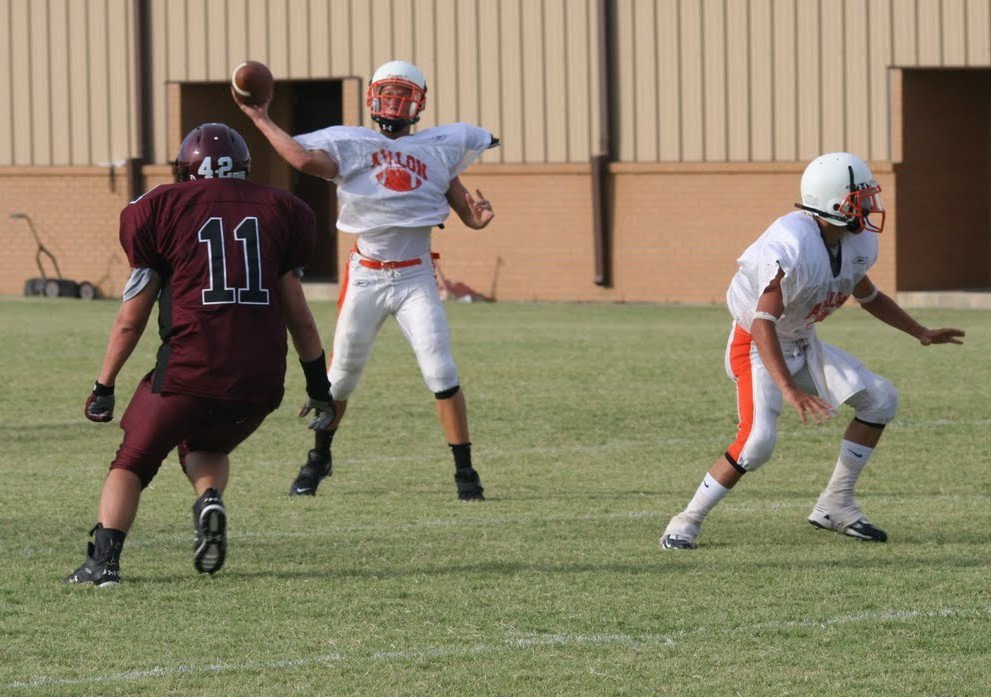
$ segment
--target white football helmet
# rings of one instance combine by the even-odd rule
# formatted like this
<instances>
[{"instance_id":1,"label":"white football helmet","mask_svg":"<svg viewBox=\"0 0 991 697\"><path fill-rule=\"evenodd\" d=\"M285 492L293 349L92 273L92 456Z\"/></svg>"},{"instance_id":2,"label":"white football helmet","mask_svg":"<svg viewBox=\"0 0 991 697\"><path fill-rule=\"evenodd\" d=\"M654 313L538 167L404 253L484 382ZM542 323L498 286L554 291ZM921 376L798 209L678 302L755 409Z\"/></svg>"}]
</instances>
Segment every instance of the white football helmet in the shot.
<instances>
[{"instance_id":1,"label":"white football helmet","mask_svg":"<svg viewBox=\"0 0 991 697\"><path fill-rule=\"evenodd\" d=\"M798 208L808 211L834 225L844 227L855 234L864 230L879 233L884 229L885 212L880 197L880 187L875 180L868 165L860 158L850 153L840 152L825 154L812 161L805 170L801 179L802 204L795 204Z\"/></svg>"},{"instance_id":2,"label":"white football helmet","mask_svg":"<svg viewBox=\"0 0 991 697\"><path fill-rule=\"evenodd\" d=\"M375 71L366 94L366 104L371 110L372 120L379 124L382 130L389 132L400 131L417 122L421 113L425 107L427 86L422 72L414 65L406 61L394 60L384 64Z\"/></svg>"}]
</instances>

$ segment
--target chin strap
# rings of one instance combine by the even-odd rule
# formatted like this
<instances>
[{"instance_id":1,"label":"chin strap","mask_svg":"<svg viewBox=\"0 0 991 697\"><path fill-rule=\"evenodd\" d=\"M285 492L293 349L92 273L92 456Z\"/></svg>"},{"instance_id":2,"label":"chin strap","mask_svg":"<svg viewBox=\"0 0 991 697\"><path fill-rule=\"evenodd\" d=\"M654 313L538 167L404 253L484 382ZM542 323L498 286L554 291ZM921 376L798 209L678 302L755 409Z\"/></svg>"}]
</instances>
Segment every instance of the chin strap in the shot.
<instances>
[{"instance_id":1,"label":"chin strap","mask_svg":"<svg viewBox=\"0 0 991 697\"><path fill-rule=\"evenodd\" d=\"M809 212L819 217L837 221L843 224L848 231L855 232L862 227L858 219L831 213L812 208L801 204L795 204L796 208Z\"/></svg>"},{"instance_id":2,"label":"chin strap","mask_svg":"<svg viewBox=\"0 0 991 697\"><path fill-rule=\"evenodd\" d=\"M390 119L379 116L372 116L372 120L379 125L382 131L391 133L401 131L415 123L420 119L417 118L409 120L403 119Z\"/></svg>"}]
</instances>

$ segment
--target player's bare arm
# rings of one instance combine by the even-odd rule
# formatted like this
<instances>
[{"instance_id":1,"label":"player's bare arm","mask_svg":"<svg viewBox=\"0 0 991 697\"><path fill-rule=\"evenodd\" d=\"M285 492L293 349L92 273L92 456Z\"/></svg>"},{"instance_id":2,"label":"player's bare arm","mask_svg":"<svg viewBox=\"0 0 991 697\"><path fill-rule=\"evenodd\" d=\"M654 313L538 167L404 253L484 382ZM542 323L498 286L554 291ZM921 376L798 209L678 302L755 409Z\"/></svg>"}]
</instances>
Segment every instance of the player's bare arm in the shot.
<instances>
[{"instance_id":1,"label":"player's bare arm","mask_svg":"<svg viewBox=\"0 0 991 697\"><path fill-rule=\"evenodd\" d=\"M474 229L481 229L488 225L495 215L490 202L484 196L481 191L477 188L474 197L464 186L459 177L455 177L450 183L446 196L451 207L467 227Z\"/></svg>"},{"instance_id":2,"label":"player's bare arm","mask_svg":"<svg viewBox=\"0 0 991 697\"><path fill-rule=\"evenodd\" d=\"M868 312L881 321L914 337L924 346L949 343L962 344L962 338L966 335L963 330L952 328L929 329L918 322L891 298L877 288L867 275L857 283L853 290L853 296Z\"/></svg>"},{"instance_id":3,"label":"player's bare arm","mask_svg":"<svg viewBox=\"0 0 991 697\"><path fill-rule=\"evenodd\" d=\"M303 147L273 121L268 113L270 100L256 106L244 104L235 99L235 103L243 111L279 154L289 165L300 172L330 180L335 178L339 171L338 164L324 150L308 150Z\"/></svg>"},{"instance_id":4,"label":"player's bare arm","mask_svg":"<svg viewBox=\"0 0 991 697\"><path fill-rule=\"evenodd\" d=\"M785 273L780 269L777 276L771 281L758 300L756 316L751 325L751 333L762 361L781 391L785 400L795 408L802 422L806 423L810 419L815 423L821 423L832 415L833 409L827 402L800 389L795 383L787 367L776 330L776 321L784 313L784 301L780 283Z\"/></svg>"},{"instance_id":5,"label":"player's bare arm","mask_svg":"<svg viewBox=\"0 0 991 697\"><path fill-rule=\"evenodd\" d=\"M307 399L300 410L299 417L305 416L315 409L316 415L308 425L313 430L325 431L336 426L335 410L330 394L330 387L326 371L326 359L317 327L304 294L300 280L295 272L288 272L279 279L279 292L285 323L302 366L306 380Z\"/></svg>"},{"instance_id":6,"label":"player's bare arm","mask_svg":"<svg viewBox=\"0 0 991 697\"><path fill-rule=\"evenodd\" d=\"M140 279L134 287L125 291L125 297L110 334L103 365L99 376L85 402L84 414L89 421L105 423L113 420L115 404L114 388L117 376L141 337L155 303L161 283L158 275L150 269L141 269L132 274L132 279Z\"/></svg>"},{"instance_id":7,"label":"player's bare arm","mask_svg":"<svg viewBox=\"0 0 991 697\"><path fill-rule=\"evenodd\" d=\"M120 371L138 343L153 309L161 286L161 281L158 275L152 272L146 285L133 297L123 302L119 310L109 337L105 357L98 381L105 386L113 386Z\"/></svg>"},{"instance_id":8,"label":"player's bare arm","mask_svg":"<svg viewBox=\"0 0 991 697\"><path fill-rule=\"evenodd\" d=\"M323 351L317 325L306 301L301 282L294 272L288 272L279 279L279 292L285 323L296 351L301 361L311 361L320 357Z\"/></svg>"}]
</instances>

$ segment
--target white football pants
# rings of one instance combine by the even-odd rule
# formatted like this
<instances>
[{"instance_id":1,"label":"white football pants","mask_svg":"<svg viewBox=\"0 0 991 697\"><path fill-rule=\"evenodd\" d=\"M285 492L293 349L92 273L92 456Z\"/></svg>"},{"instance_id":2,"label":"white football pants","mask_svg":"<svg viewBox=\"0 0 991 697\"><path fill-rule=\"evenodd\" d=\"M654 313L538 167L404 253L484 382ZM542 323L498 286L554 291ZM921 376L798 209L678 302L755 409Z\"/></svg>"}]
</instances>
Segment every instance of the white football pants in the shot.
<instances>
[{"instance_id":1,"label":"white football pants","mask_svg":"<svg viewBox=\"0 0 991 697\"><path fill-rule=\"evenodd\" d=\"M898 393L888 380L870 371L856 357L814 337L808 340L780 342L787 367L799 388L819 396L836 407L843 403L853 407L857 418L872 424L884 425L891 421L897 412ZM726 358L727 373L736 384L739 421L737 436L726 452L742 468L749 471L757 469L771 458L776 442L778 418L782 413L783 395L760 358L756 344L749 333L734 324L727 347Z\"/></svg>"},{"instance_id":2,"label":"white football pants","mask_svg":"<svg viewBox=\"0 0 991 697\"><path fill-rule=\"evenodd\" d=\"M348 273L338 314L330 366L328 373L334 400L346 400L353 393L370 358L374 342L386 318L393 314L414 351L426 386L433 393L443 392L460 384L457 369L452 356L449 326L439 294L432 260L429 254L421 258L421 264L397 269L371 269L361 265L359 255L352 252L348 265Z\"/></svg>"}]
</instances>

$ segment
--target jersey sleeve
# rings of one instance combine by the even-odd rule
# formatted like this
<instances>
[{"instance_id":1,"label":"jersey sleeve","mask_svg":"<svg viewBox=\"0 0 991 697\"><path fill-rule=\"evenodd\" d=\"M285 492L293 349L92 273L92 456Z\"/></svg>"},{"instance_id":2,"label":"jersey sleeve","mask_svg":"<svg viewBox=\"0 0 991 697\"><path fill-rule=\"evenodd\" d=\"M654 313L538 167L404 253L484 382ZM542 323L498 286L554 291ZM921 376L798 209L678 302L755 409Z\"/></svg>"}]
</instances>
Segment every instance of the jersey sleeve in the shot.
<instances>
[{"instance_id":1,"label":"jersey sleeve","mask_svg":"<svg viewBox=\"0 0 991 697\"><path fill-rule=\"evenodd\" d=\"M498 140L488 131L475 125L464 123L456 123L445 126L440 126L430 130L437 132L433 135L434 141L441 145L441 156L449 166L449 180L459 175L478 159L484 151L498 144Z\"/></svg>"},{"instance_id":2,"label":"jersey sleeve","mask_svg":"<svg viewBox=\"0 0 991 697\"><path fill-rule=\"evenodd\" d=\"M751 279L754 296L758 301L760 297L779 272L785 272L780 284L785 307L792 301L803 285L802 276L803 272L800 250L791 238L791 233L779 220L774 223L756 243L750 247L737 262L747 278Z\"/></svg>"},{"instance_id":3,"label":"jersey sleeve","mask_svg":"<svg viewBox=\"0 0 991 697\"><path fill-rule=\"evenodd\" d=\"M323 150L337 163L339 171L338 177L332 181L339 182L347 177L360 162L357 158L351 156L355 151L355 129L351 127L339 126L333 126L316 131L294 136L294 140L307 150Z\"/></svg>"},{"instance_id":4,"label":"jersey sleeve","mask_svg":"<svg viewBox=\"0 0 991 697\"><path fill-rule=\"evenodd\" d=\"M159 270L162 258L158 245L153 218L154 209L149 198L141 198L125 206L121 213L120 219L119 240L132 268L150 268Z\"/></svg>"}]
</instances>

